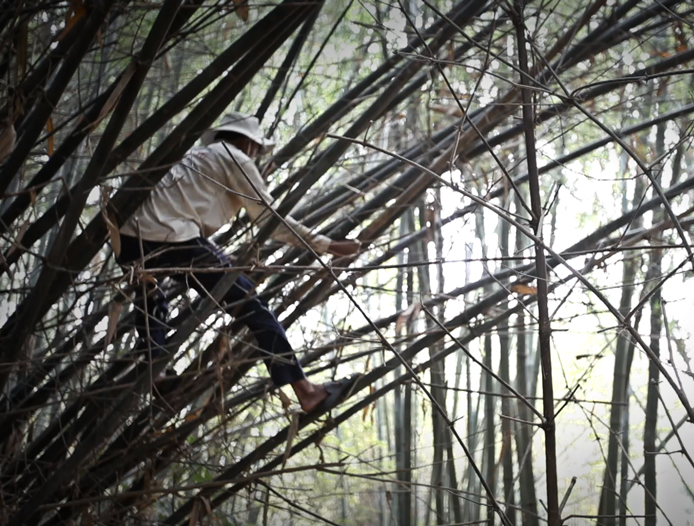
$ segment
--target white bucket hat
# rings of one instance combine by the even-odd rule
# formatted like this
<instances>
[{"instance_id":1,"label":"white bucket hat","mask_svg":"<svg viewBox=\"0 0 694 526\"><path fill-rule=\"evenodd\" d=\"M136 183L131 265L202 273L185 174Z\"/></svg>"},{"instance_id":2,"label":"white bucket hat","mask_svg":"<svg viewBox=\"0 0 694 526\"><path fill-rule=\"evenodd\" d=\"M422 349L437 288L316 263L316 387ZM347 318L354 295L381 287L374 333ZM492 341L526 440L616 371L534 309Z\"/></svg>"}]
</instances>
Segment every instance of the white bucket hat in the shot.
<instances>
[{"instance_id":1,"label":"white bucket hat","mask_svg":"<svg viewBox=\"0 0 694 526\"><path fill-rule=\"evenodd\" d=\"M224 116L219 126L206 130L201 136L201 142L206 146L216 141L217 132L226 131L238 133L250 139L262 147L259 153L266 153L271 150L275 143L270 139L265 138L261 131L257 117L237 112L232 112Z\"/></svg>"}]
</instances>

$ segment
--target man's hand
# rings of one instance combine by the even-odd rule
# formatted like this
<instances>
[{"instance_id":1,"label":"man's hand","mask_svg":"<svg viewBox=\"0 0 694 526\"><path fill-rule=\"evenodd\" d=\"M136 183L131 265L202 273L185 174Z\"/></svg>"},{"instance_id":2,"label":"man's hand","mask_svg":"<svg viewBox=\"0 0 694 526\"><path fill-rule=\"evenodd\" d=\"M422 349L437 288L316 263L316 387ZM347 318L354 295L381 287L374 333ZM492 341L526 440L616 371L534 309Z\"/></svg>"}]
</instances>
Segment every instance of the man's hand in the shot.
<instances>
[{"instance_id":1,"label":"man's hand","mask_svg":"<svg viewBox=\"0 0 694 526\"><path fill-rule=\"evenodd\" d=\"M328 250L330 254L341 257L354 255L358 254L361 246L361 244L359 241L351 240L345 240L343 241L331 241Z\"/></svg>"}]
</instances>

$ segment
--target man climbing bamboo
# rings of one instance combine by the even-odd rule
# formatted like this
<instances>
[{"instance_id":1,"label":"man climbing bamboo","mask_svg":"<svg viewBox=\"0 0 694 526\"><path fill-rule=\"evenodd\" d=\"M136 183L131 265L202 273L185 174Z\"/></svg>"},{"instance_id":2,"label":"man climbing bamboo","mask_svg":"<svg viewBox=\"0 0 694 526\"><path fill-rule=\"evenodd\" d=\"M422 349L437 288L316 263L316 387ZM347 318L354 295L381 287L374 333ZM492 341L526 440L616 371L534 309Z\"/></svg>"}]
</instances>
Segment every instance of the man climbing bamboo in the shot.
<instances>
[{"instance_id":1,"label":"man climbing bamboo","mask_svg":"<svg viewBox=\"0 0 694 526\"><path fill-rule=\"evenodd\" d=\"M202 147L193 149L163 177L140 207L121 227L121 250L119 261L122 266L144 263L145 269L190 268L186 273L171 272L171 276L195 289L202 295L208 294L222 277L224 268L232 267L231 259L207 238L234 218L241 208L245 208L250 219L260 224L272 215L265 204L273 202L266 185L252 159L270 150L274 143L262 135L257 118L239 113L227 114L219 126L206 131L201 137ZM349 382L345 381L319 385L312 383L306 378L282 327L265 302L258 297L249 278L241 274L219 303L248 327L262 352L272 380L276 386L291 385L303 410L308 412L320 405L338 398ZM136 324L141 339L139 347L148 350L155 359L165 352L168 308L163 294L156 288L145 295L139 288L135 302L138 313ZM361 246L356 240L335 241L321 235L314 235L307 227L287 216L271 236L276 240L303 248L299 235L316 253L343 256L356 254ZM209 272L210 267L220 268L220 272ZM208 271L195 272L203 268Z\"/></svg>"}]
</instances>

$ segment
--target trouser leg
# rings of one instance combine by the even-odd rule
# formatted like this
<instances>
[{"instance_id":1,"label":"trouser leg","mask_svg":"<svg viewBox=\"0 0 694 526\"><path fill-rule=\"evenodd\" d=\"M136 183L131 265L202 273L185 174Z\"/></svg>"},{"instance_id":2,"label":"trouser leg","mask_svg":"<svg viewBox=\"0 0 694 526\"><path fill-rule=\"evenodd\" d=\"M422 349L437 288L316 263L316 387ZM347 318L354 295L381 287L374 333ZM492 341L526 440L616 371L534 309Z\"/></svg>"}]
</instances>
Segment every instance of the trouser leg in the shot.
<instances>
[{"instance_id":1,"label":"trouser leg","mask_svg":"<svg viewBox=\"0 0 694 526\"><path fill-rule=\"evenodd\" d=\"M164 294L158 289L148 284L138 287L135 300L135 323L139 338L136 351L150 354L153 359L159 357L165 353L166 336L168 331L168 306ZM143 287L148 289L145 296Z\"/></svg>"},{"instance_id":2,"label":"trouser leg","mask_svg":"<svg viewBox=\"0 0 694 526\"><path fill-rule=\"evenodd\" d=\"M263 354L263 358L274 384L280 386L304 379L305 375L286 336L284 329L265 303L255 294L253 284L245 275L241 274L225 295L222 302L227 311L248 327ZM230 268L232 264L218 248L204 238L195 240L198 246L196 258L197 262L205 261L208 265L212 259L214 266ZM199 289L201 285L205 290L200 292L211 291L221 278L223 273L193 272L195 280L188 280L189 285Z\"/></svg>"},{"instance_id":3,"label":"trouser leg","mask_svg":"<svg viewBox=\"0 0 694 526\"><path fill-rule=\"evenodd\" d=\"M253 292L253 284L246 276L240 275L232 288L225 297L225 302L229 303L242 300L236 317L250 329L264 355L264 360L274 384L278 386L286 385L305 378L304 373L287 338L285 331L273 313L269 309L266 303Z\"/></svg>"},{"instance_id":4,"label":"trouser leg","mask_svg":"<svg viewBox=\"0 0 694 526\"><path fill-rule=\"evenodd\" d=\"M137 284L134 303L135 315L135 325L139 338L135 351L157 359L165 353L166 336L169 329L167 324L168 318L168 305L164 294L155 284L147 282ZM129 236L122 236L121 240L122 248L118 260L121 265L128 265L139 260L151 252L160 248L164 244L152 242L142 241L142 251L138 240ZM147 261L145 268L152 268L156 266Z\"/></svg>"}]
</instances>

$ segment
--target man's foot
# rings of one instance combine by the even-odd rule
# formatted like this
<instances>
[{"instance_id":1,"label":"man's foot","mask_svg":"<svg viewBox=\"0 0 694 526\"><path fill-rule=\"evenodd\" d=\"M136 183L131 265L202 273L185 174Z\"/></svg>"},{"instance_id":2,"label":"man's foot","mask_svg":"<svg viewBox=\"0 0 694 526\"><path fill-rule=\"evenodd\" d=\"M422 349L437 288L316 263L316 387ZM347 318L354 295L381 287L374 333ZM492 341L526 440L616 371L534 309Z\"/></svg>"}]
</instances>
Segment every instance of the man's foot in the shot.
<instances>
[{"instance_id":1,"label":"man's foot","mask_svg":"<svg viewBox=\"0 0 694 526\"><path fill-rule=\"evenodd\" d=\"M299 381L291 384L298 398L303 411L308 413L315 409L320 405L325 405L326 409L334 407L348 396L360 375L356 374L339 380L320 385L313 384L305 379Z\"/></svg>"},{"instance_id":2,"label":"man's foot","mask_svg":"<svg viewBox=\"0 0 694 526\"><path fill-rule=\"evenodd\" d=\"M314 384L305 378L291 384L292 387L299 401L302 410L307 413L314 409L328 397L328 393L325 387L326 386Z\"/></svg>"}]
</instances>

